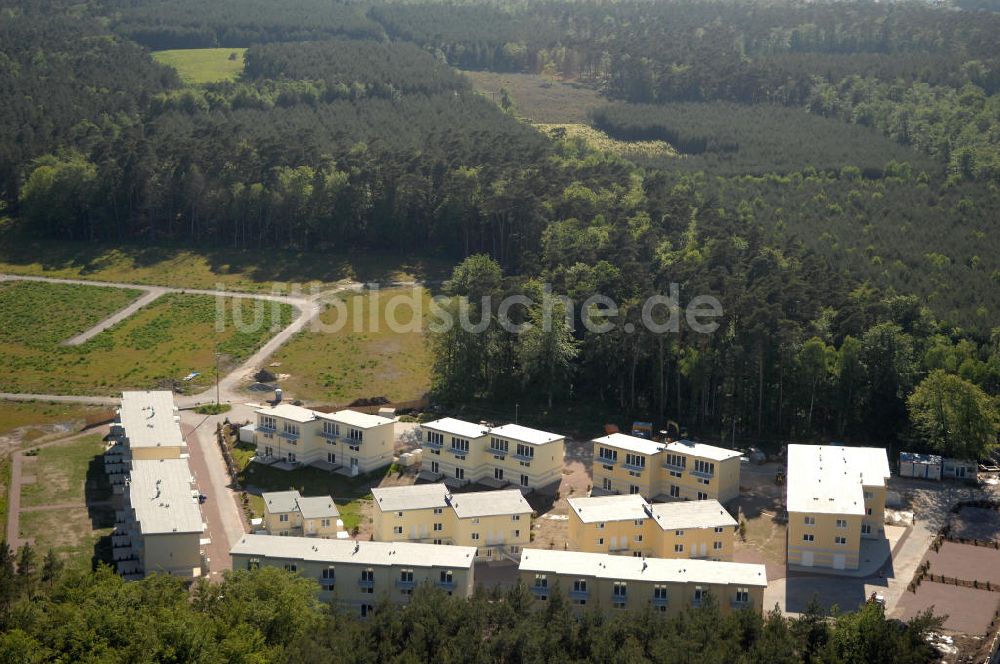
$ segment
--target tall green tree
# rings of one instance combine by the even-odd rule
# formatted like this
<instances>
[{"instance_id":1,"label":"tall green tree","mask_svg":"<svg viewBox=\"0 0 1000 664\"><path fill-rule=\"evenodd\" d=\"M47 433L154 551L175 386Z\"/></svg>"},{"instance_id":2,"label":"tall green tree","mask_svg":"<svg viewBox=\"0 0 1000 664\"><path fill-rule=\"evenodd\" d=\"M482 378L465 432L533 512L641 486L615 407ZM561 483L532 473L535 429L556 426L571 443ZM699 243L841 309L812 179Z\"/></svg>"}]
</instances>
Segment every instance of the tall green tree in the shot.
<instances>
[{"instance_id":1,"label":"tall green tree","mask_svg":"<svg viewBox=\"0 0 1000 664\"><path fill-rule=\"evenodd\" d=\"M1000 420L994 401L976 385L956 375L938 369L931 372L916 388L907 400L910 420L915 432L933 449L947 456L977 460L981 458L996 445Z\"/></svg>"}]
</instances>

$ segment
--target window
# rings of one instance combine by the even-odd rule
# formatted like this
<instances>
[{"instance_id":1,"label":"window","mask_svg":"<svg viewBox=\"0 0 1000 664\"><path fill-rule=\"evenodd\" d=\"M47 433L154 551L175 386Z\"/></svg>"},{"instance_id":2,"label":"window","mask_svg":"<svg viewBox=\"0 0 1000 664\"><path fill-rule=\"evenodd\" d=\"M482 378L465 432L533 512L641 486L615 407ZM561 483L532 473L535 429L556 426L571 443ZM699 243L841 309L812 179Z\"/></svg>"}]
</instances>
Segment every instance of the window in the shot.
<instances>
[{"instance_id":1,"label":"window","mask_svg":"<svg viewBox=\"0 0 1000 664\"><path fill-rule=\"evenodd\" d=\"M496 480L502 481L504 478L504 469L500 468L495 468L494 471L494 476Z\"/></svg>"},{"instance_id":2,"label":"window","mask_svg":"<svg viewBox=\"0 0 1000 664\"><path fill-rule=\"evenodd\" d=\"M413 583L414 578L413 569L404 569L400 571L400 581L403 583Z\"/></svg>"},{"instance_id":3,"label":"window","mask_svg":"<svg viewBox=\"0 0 1000 664\"><path fill-rule=\"evenodd\" d=\"M574 592L583 593L587 593L587 581L584 579L579 579L574 581L573 590Z\"/></svg>"},{"instance_id":4,"label":"window","mask_svg":"<svg viewBox=\"0 0 1000 664\"><path fill-rule=\"evenodd\" d=\"M599 529L603 529L605 528L605 524L604 522L600 522L597 524L597 528Z\"/></svg>"},{"instance_id":5,"label":"window","mask_svg":"<svg viewBox=\"0 0 1000 664\"><path fill-rule=\"evenodd\" d=\"M529 486L529 478L526 474L521 474L520 477L520 485L525 487Z\"/></svg>"},{"instance_id":6,"label":"window","mask_svg":"<svg viewBox=\"0 0 1000 664\"><path fill-rule=\"evenodd\" d=\"M627 598L627 584L624 582L615 582L613 586L613 601L615 608L624 608Z\"/></svg>"},{"instance_id":7,"label":"window","mask_svg":"<svg viewBox=\"0 0 1000 664\"><path fill-rule=\"evenodd\" d=\"M705 598L706 592L702 587L696 585L694 592L694 601L695 605L700 605Z\"/></svg>"},{"instance_id":8,"label":"window","mask_svg":"<svg viewBox=\"0 0 1000 664\"><path fill-rule=\"evenodd\" d=\"M443 524L441 523L434 523L433 526L433 530L436 532L441 532L443 529Z\"/></svg>"},{"instance_id":9,"label":"window","mask_svg":"<svg viewBox=\"0 0 1000 664\"><path fill-rule=\"evenodd\" d=\"M362 583L361 592L365 594L374 594L374 570L370 568L368 569L362 570L360 579Z\"/></svg>"},{"instance_id":10,"label":"window","mask_svg":"<svg viewBox=\"0 0 1000 664\"><path fill-rule=\"evenodd\" d=\"M297 570L297 565L294 563L289 563L284 565L284 569L287 571L292 572L296 572Z\"/></svg>"},{"instance_id":11,"label":"window","mask_svg":"<svg viewBox=\"0 0 1000 664\"><path fill-rule=\"evenodd\" d=\"M835 537L835 543L839 545L846 545L847 543L847 538L842 536L839 536Z\"/></svg>"},{"instance_id":12,"label":"window","mask_svg":"<svg viewBox=\"0 0 1000 664\"><path fill-rule=\"evenodd\" d=\"M680 537L684 536L684 530L675 530L675 536Z\"/></svg>"},{"instance_id":13,"label":"window","mask_svg":"<svg viewBox=\"0 0 1000 664\"><path fill-rule=\"evenodd\" d=\"M440 583L445 584L449 584L453 583L453 572L450 570L442 570L439 575Z\"/></svg>"},{"instance_id":14,"label":"window","mask_svg":"<svg viewBox=\"0 0 1000 664\"><path fill-rule=\"evenodd\" d=\"M401 511L397 511L396 513L396 517L398 518L402 518L403 514L403 512Z\"/></svg>"},{"instance_id":15,"label":"window","mask_svg":"<svg viewBox=\"0 0 1000 664\"><path fill-rule=\"evenodd\" d=\"M326 589L330 589L334 585L335 577L335 567L328 567L323 569L321 573L321 585Z\"/></svg>"},{"instance_id":16,"label":"window","mask_svg":"<svg viewBox=\"0 0 1000 664\"><path fill-rule=\"evenodd\" d=\"M438 432L428 431L427 434L427 439L428 443L433 445L442 446L443 444L443 434Z\"/></svg>"},{"instance_id":17,"label":"window","mask_svg":"<svg viewBox=\"0 0 1000 664\"><path fill-rule=\"evenodd\" d=\"M636 485L630 485L629 488L629 494L632 495L639 494L640 492L640 487Z\"/></svg>"},{"instance_id":18,"label":"window","mask_svg":"<svg viewBox=\"0 0 1000 664\"><path fill-rule=\"evenodd\" d=\"M291 462L295 462L296 460L296 454L293 452L288 452L287 455L287 461Z\"/></svg>"},{"instance_id":19,"label":"window","mask_svg":"<svg viewBox=\"0 0 1000 664\"><path fill-rule=\"evenodd\" d=\"M684 550L684 545L682 544L675 544L674 547L674 552L677 553L682 553Z\"/></svg>"},{"instance_id":20,"label":"window","mask_svg":"<svg viewBox=\"0 0 1000 664\"><path fill-rule=\"evenodd\" d=\"M436 545L440 545L443 544L443 540L441 539L435 539L431 542Z\"/></svg>"},{"instance_id":21,"label":"window","mask_svg":"<svg viewBox=\"0 0 1000 664\"><path fill-rule=\"evenodd\" d=\"M635 520L634 521L634 525L637 527L641 527L645 524L643 519L637 519Z\"/></svg>"},{"instance_id":22,"label":"window","mask_svg":"<svg viewBox=\"0 0 1000 664\"><path fill-rule=\"evenodd\" d=\"M805 525L812 526L816 524L816 522L815 517L811 516L806 516L805 515L804 520Z\"/></svg>"},{"instance_id":23,"label":"window","mask_svg":"<svg viewBox=\"0 0 1000 664\"><path fill-rule=\"evenodd\" d=\"M697 495L697 500L701 501L704 500L708 500L709 498L708 494L704 492L698 492Z\"/></svg>"},{"instance_id":24,"label":"window","mask_svg":"<svg viewBox=\"0 0 1000 664\"><path fill-rule=\"evenodd\" d=\"M516 514L512 515L512 521L519 521L521 516L520 514Z\"/></svg>"},{"instance_id":25,"label":"window","mask_svg":"<svg viewBox=\"0 0 1000 664\"><path fill-rule=\"evenodd\" d=\"M714 463L704 461L696 459L694 462L694 471L697 472L708 475L714 475Z\"/></svg>"},{"instance_id":26,"label":"window","mask_svg":"<svg viewBox=\"0 0 1000 664\"><path fill-rule=\"evenodd\" d=\"M471 534L471 539L474 541L478 541L479 539L479 533L475 533L475 532Z\"/></svg>"},{"instance_id":27,"label":"window","mask_svg":"<svg viewBox=\"0 0 1000 664\"><path fill-rule=\"evenodd\" d=\"M354 441L359 443L363 441L363 432L357 429L351 428L348 433L348 437L350 441Z\"/></svg>"},{"instance_id":28,"label":"window","mask_svg":"<svg viewBox=\"0 0 1000 664\"><path fill-rule=\"evenodd\" d=\"M872 513L872 509L871 507L867 507L866 510L866 515L871 515Z\"/></svg>"},{"instance_id":29,"label":"window","mask_svg":"<svg viewBox=\"0 0 1000 664\"><path fill-rule=\"evenodd\" d=\"M441 508L434 508L433 510L433 514L438 515L442 514L443 513L443 509Z\"/></svg>"},{"instance_id":30,"label":"window","mask_svg":"<svg viewBox=\"0 0 1000 664\"><path fill-rule=\"evenodd\" d=\"M469 449L469 441L467 440L455 437L451 437L451 443L452 449L459 452L468 453Z\"/></svg>"},{"instance_id":31,"label":"window","mask_svg":"<svg viewBox=\"0 0 1000 664\"><path fill-rule=\"evenodd\" d=\"M463 480L464 480L464 469L462 468L456 468L455 471L455 475L456 479Z\"/></svg>"},{"instance_id":32,"label":"window","mask_svg":"<svg viewBox=\"0 0 1000 664\"><path fill-rule=\"evenodd\" d=\"M613 464L617 462L617 450L610 449L605 447L600 447L598 457L601 462Z\"/></svg>"},{"instance_id":33,"label":"window","mask_svg":"<svg viewBox=\"0 0 1000 664\"><path fill-rule=\"evenodd\" d=\"M524 457L529 459L533 459L534 455L534 447L527 445L518 443L516 448L516 452L518 456Z\"/></svg>"},{"instance_id":34,"label":"window","mask_svg":"<svg viewBox=\"0 0 1000 664\"><path fill-rule=\"evenodd\" d=\"M845 519L837 519L836 522L836 527L839 529L845 529L848 527L847 524L847 520Z\"/></svg>"},{"instance_id":35,"label":"window","mask_svg":"<svg viewBox=\"0 0 1000 664\"><path fill-rule=\"evenodd\" d=\"M871 500L873 497L873 493L871 492L865 491L863 494L864 500Z\"/></svg>"},{"instance_id":36,"label":"window","mask_svg":"<svg viewBox=\"0 0 1000 664\"><path fill-rule=\"evenodd\" d=\"M735 598L736 604L747 604L749 601L749 589L744 587L745 588L737 588Z\"/></svg>"},{"instance_id":37,"label":"window","mask_svg":"<svg viewBox=\"0 0 1000 664\"><path fill-rule=\"evenodd\" d=\"M654 585L653 594L653 598L659 600L667 600L667 587L664 585Z\"/></svg>"},{"instance_id":38,"label":"window","mask_svg":"<svg viewBox=\"0 0 1000 664\"><path fill-rule=\"evenodd\" d=\"M402 526L397 526L393 528L393 533L396 535L401 535L403 531L403 530Z\"/></svg>"},{"instance_id":39,"label":"window","mask_svg":"<svg viewBox=\"0 0 1000 664\"><path fill-rule=\"evenodd\" d=\"M247 569L250 570L259 569L260 565L260 558L249 558L247 564Z\"/></svg>"},{"instance_id":40,"label":"window","mask_svg":"<svg viewBox=\"0 0 1000 664\"><path fill-rule=\"evenodd\" d=\"M699 484L705 485L709 485L710 484L710 480L702 478L698 478L697 480Z\"/></svg>"},{"instance_id":41,"label":"window","mask_svg":"<svg viewBox=\"0 0 1000 664\"><path fill-rule=\"evenodd\" d=\"M682 469L686 467L686 457L682 455L678 454L673 454L667 453L665 464L667 465Z\"/></svg>"},{"instance_id":42,"label":"window","mask_svg":"<svg viewBox=\"0 0 1000 664\"><path fill-rule=\"evenodd\" d=\"M713 550L721 550L723 547L723 543L720 541L714 541L713 544Z\"/></svg>"},{"instance_id":43,"label":"window","mask_svg":"<svg viewBox=\"0 0 1000 664\"><path fill-rule=\"evenodd\" d=\"M643 540L643 535L639 534L640 535L636 535L634 539L637 542L642 542Z\"/></svg>"},{"instance_id":44,"label":"window","mask_svg":"<svg viewBox=\"0 0 1000 664\"><path fill-rule=\"evenodd\" d=\"M266 416L261 416L260 423L260 429L268 429L272 430L276 429L276 420L274 417Z\"/></svg>"},{"instance_id":45,"label":"window","mask_svg":"<svg viewBox=\"0 0 1000 664\"><path fill-rule=\"evenodd\" d=\"M321 519L321 527L326 528L330 527L331 521L330 519Z\"/></svg>"},{"instance_id":46,"label":"window","mask_svg":"<svg viewBox=\"0 0 1000 664\"><path fill-rule=\"evenodd\" d=\"M339 426L336 422L324 421L322 430L324 434L331 436L339 436Z\"/></svg>"},{"instance_id":47,"label":"window","mask_svg":"<svg viewBox=\"0 0 1000 664\"><path fill-rule=\"evenodd\" d=\"M280 514L279 517L279 522L280 522L284 523L289 521L289 514Z\"/></svg>"},{"instance_id":48,"label":"window","mask_svg":"<svg viewBox=\"0 0 1000 664\"><path fill-rule=\"evenodd\" d=\"M808 542L812 542L815 540L815 536L812 534L804 534L803 537L803 541Z\"/></svg>"},{"instance_id":49,"label":"window","mask_svg":"<svg viewBox=\"0 0 1000 664\"><path fill-rule=\"evenodd\" d=\"M680 498L680 488L675 485L671 485L669 493L670 497L676 498Z\"/></svg>"},{"instance_id":50,"label":"window","mask_svg":"<svg viewBox=\"0 0 1000 664\"><path fill-rule=\"evenodd\" d=\"M626 454L626 464L629 465L640 468L644 468L645 466L646 460L645 456L637 454L630 454Z\"/></svg>"},{"instance_id":51,"label":"window","mask_svg":"<svg viewBox=\"0 0 1000 664\"><path fill-rule=\"evenodd\" d=\"M478 524L480 523L480 519L477 517L472 519L472 523L474 524Z\"/></svg>"},{"instance_id":52,"label":"window","mask_svg":"<svg viewBox=\"0 0 1000 664\"><path fill-rule=\"evenodd\" d=\"M671 477L679 478L682 477L682 472L671 470L669 473Z\"/></svg>"},{"instance_id":53,"label":"window","mask_svg":"<svg viewBox=\"0 0 1000 664\"><path fill-rule=\"evenodd\" d=\"M602 537L603 538L598 538L598 545L603 545L604 543L604 538Z\"/></svg>"},{"instance_id":54,"label":"window","mask_svg":"<svg viewBox=\"0 0 1000 664\"><path fill-rule=\"evenodd\" d=\"M517 529L513 531L513 537L515 538L519 538L520 536L520 530L517 530Z\"/></svg>"},{"instance_id":55,"label":"window","mask_svg":"<svg viewBox=\"0 0 1000 664\"><path fill-rule=\"evenodd\" d=\"M493 437L495 438L491 438L491 451L497 454L502 455L506 455L509 450L509 442L498 438Z\"/></svg>"},{"instance_id":56,"label":"window","mask_svg":"<svg viewBox=\"0 0 1000 664\"><path fill-rule=\"evenodd\" d=\"M724 530L724 528L722 527L715 527L714 530L715 533L722 533Z\"/></svg>"},{"instance_id":57,"label":"window","mask_svg":"<svg viewBox=\"0 0 1000 664\"><path fill-rule=\"evenodd\" d=\"M374 614L374 607L366 604L362 604L360 608L361 617L366 618Z\"/></svg>"},{"instance_id":58,"label":"window","mask_svg":"<svg viewBox=\"0 0 1000 664\"><path fill-rule=\"evenodd\" d=\"M862 524L861 531L861 533L866 535L870 535L872 531L872 529L871 525L866 523L867 524Z\"/></svg>"},{"instance_id":59,"label":"window","mask_svg":"<svg viewBox=\"0 0 1000 664\"><path fill-rule=\"evenodd\" d=\"M327 459L328 463L332 464L336 464L336 454L334 453L327 453Z\"/></svg>"},{"instance_id":60,"label":"window","mask_svg":"<svg viewBox=\"0 0 1000 664\"><path fill-rule=\"evenodd\" d=\"M432 472L436 474L440 474L440 463L437 461L432 461L431 464L431 468Z\"/></svg>"},{"instance_id":61,"label":"window","mask_svg":"<svg viewBox=\"0 0 1000 664\"><path fill-rule=\"evenodd\" d=\"M606 491L612 491L612 483L610 479L608 478L603 478L602 484L602 488Z\"/></svg>"},{"instance_id":62,"label":"window","mask_svg":"<svg viewBox=\"0 0 1000 664\"><path fill-rule=\"evenodd\" d=\"M534 586L537 588L547 588L547 576L543 574L535 574L535 581Z\"/></svg>"},{"instance_id":63,"label":"window","mask_svg":"<svg viewBox=\"0 0 1000 664\"><path fill-rule=\"evenodd\" d=\"M283 429L285 433L290 434L288 435L298 436L300 432L299 426L296 424L288 423L284 423Z\"/></svg>"}]
</instances>

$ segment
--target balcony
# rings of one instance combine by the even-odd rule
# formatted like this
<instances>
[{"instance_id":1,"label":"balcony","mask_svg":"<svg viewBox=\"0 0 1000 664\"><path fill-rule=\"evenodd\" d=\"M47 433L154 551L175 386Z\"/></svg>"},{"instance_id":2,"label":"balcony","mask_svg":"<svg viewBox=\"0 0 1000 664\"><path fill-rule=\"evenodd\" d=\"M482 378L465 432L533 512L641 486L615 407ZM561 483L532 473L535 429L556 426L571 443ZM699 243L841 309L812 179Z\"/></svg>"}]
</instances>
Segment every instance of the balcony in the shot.
<instances>
[{"instance_id":1,"label":"balcony","mask_svg":"<svg viewBox=\"0 0 1000 664\"><path fill-rule=\"evenodd\" d=\"M329 431L322 430L318 432L318 436L329 441L334 442L341 437L340 435Z\"/></svg>"},{"instance_id":2,"label":"balcony","mask_svg":"<svg viewBox=\"0 0 1000 664\"><path fill-rule=\"evenodd\" d=\"M676 465L666 462L663 463L663 468L675 472L682 473L686 470L685 466Z\"/></svg>"},{"instance_id":3,"label":"balcony","mask_svg":"<svg viewBox=\"0 0 1000 664\"><path fill-rule=\"evenodd\" d=\"M436 584L438 587L448 591L452 591L457 588L457 584L453 581L438 581Z\"/></svg>"},{"instance_id":4,"label":"balcony","mask_svg":"<svg viewBox=\"0 0 1000 664\"><path fill-rule=\"evenodd\" d=\"M491 454L495 456L504 457L509 453L508 450L490 447L488 451Z\"/></svg>"},{"instance_id":5,"label":"balcony","mask_svg":"<svg viewBox=\"0 0 1000 664\"><path fill-rule=\"evenodd\" d=\"M709 472L696 470L692 470L690 475L700 478L710 480L714 478L714 472Z\"/></svg>"},{"instance_id":6,"label":"balcony","mask_svg":"<svg viewBox=\"0 0 1000 664\"><path fill-rule=\"evenodd\" d=\"M424 448L425 447L436 449L442 449L444 445L443 441L434 441L429 438L423 444Z\"/></svg>"},{"instance_id":7,"label":"balcony","mask_svg":"<svg viewBox=\"0 0 1000 664\"><path fill-rule=\"evenodd\" d=\"M359 446L363 444L363 438L355 438L347 436L341 436L341 439L344 444L350 445Z\"/></svg>"},{"instance_id":8,"label":"balcony","mask_svg":"<svg viewBox=\"0 0 1000 664\"><path fill-rule=\"evenodd\" d=\"M589 598L589 590L573 590L568 593L570 598L576 600L585 600Z\"/></svg>"},{"instance_id":9,"label":"balcony","mask_svg":"<svg viewBox=\"0 0 1000 664\"><path fill-rule=\"evenodd\" d=\"M322 590L327 591L332 591L335 586L335 579L321 579L319 582Z\"/></svg>"},{"instance_id":10,"label":"balcony","mask_svg":"<svg viewBox=\"0 0 1000 664\"><path fill-rule=\"evenodd\" d=\"M395 586L400 589L414 589L416 586L416 582L412 580L397 579L395 582Z\"/></svg>"},{"instance_id":11,"label":"balcony","mask_svg":"<svg viewBox=\"0 0 1000 664\"><path fill-rule=\"evenodd\" d=\"M261 433L270 434L274 434L276 431L276 427L272 426L268 426L261 424L257 424L256 431Z\"/></svg>"},{"instance_id":12,"label":"balcony","mask_svg":"<svg viewBox=\"0 0 1000 664\"><path fill-rule=\"evenodd\" d=\"M468 449L463 449L454 447L450 447L448 451L456 456L466 456L470 453Z\"/></svg>"},{"instance_id":13,"label":"balcony","mask_svg":"<svg viewBox=\"0 0 1000 664\"><path fill-rule=\"evenodd\" d=\"M749 600L732 600L731 603L731 607L735 609L744 609L749 607Z\"/></svg>"},{"instance_id":14,"label":"balcony","mask_svg":"<svg viewBox=\"0 0 1000 664\"><path fill-rule=\"evenodd\" d=\"M599 456L595 459L599 464L608 465L613 465L617 464L617 458L613 457Z\"/></svg>"},{"instance_id":15,"label":"balcony","mask_svg":"<svg viewBox=\"0 0 1000 664\"><path fill-rule=\"evenodd\" d=\"M626 463L624 463L623 466L624 469L635 472L643 472L645 469L645 465L641 465Z\"/></svg>"},{"instance_id":16,"label":"balcony","mask_svg":"<svg viewBox=\"0 0 1000 664\"><path fill-rule=\"evenodd\" d=\"M546 586L532 586L531 589L532 592L535 596L546 597L549 595L549 588Z\"/></svg>"},{"instance_id":17,"label":"balcony","mask_svg":"<svg viewBox=\"0 0 1000 664\"><path fill-rule=\"evenodd\" d=\"M699 608L701 607L703 603L703 599L699 597L695 597L692 601L692 607L695 608Z\"/></svg>"},{"instance_id":18,"label":"balcony","mask_svg":"<svg viewBox=\"0 0 1000 664\"><path fill-rule=\"evenodd\" d=\"M282 438L292 441L297 441L300 437L300 433L293 433L288 431L282 430L277 435Z\"/></svg>"},{"instance_id":19,"label":"balcony","mask_svg":"<svg viewBox=\"0 0 1000 664\"><path fill-rule=\"evenodd\" d=\"M373 579L367 579L361 578L363 579L359 579L358 584L360 588L374 588L374 583L375 583Z\"/></svg>"},{"instance_id":20,"label":"balcony","mask_svg":"<svg viewBox=\"0 0 1000 664\"><path fill-rule=\"evenodd\" d=\"M664 596L665 597L660 597L654 596L651 601L652 606L657 607L662 607L667 606L668 602L668 598Z\"/></svg>"},{"instance_id":21,"label":"balcony","mask_svg":"<svg viewBox=\"0 0 1000 664\"><path fill-rule=\"evenodd\" d=\"M515 459L519 461L529 462L533 461L533 455L528 455L520 454L515 452L512 456Z\"/></svg>"}]
</instances>

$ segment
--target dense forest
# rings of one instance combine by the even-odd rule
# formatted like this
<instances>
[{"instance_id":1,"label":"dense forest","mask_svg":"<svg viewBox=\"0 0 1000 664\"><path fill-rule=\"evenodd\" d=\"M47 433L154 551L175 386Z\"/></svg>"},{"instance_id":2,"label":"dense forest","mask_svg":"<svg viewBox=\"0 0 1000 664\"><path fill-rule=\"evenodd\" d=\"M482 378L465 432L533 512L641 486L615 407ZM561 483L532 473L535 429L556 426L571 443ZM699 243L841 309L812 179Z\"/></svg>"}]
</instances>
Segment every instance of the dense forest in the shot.
<instances>
[{"instance_id":1,"label":"dense forest","mask_svg":"<svg viewBox=\"0 0 1000 664\"><path fill-rule=\"evenodd\" d=\"M372 618L363 620L318 601L319 583L275 568L228 573L220 583L199 580L189 592L182 581L163 574L128 583L106 566L92 572L65 570L51 552L40 561L30 545L21 547L15 561L5 542L0 552L0 661L22 664L46 662L201 662L205 663L420 662L676 662L706 664L739 662L861 664L923 664L935 660L935 651L926 641L927 632L940 628L940 619L923 613L906 624L887 619L876 603L828 617L815 606L795 619L785 618L776 610L763 615L748 610L722 615L710 596L702 606L670 620L651 610L606 616L594 609L577 619L557 589L541 611L527 587L476 595L470 599L451 598L438 588L418 588L405 609L381 599Z\"/></svg>"},{"instance_id":2,"label":"dense forest","mask_svg":"<svg viewBox=\"0 0 1000 664\"><path fill-rule=\"evenodd\" d=\"M724 304L720 330L712 335L564 329L516 338L500 328L496 310L484 336L436 338L435 397L448 405L503 402L533 394L546 410L570 403L592 404L621 416L676 420L705 437L745 440L837 439L903 442L916 449L959 445L975 457L995 443L1000 372L1000 254L995 223L1000 210L1000 15L910 3L702 2L437 2L375 3L149 0L0 0L0 205L19 233L67 239L338 252L371 249L436 254L462 263L446 292L457 298L483 293L538 295L544 283L579 302L596 293L615 299L624 321L637 322L646 299L679 283L684 299L711 294ZM480 95L450 66L539 73L593 87L609 98L591 122L619 139L663 138L682 154L632 162L599 151L580 138L550 137L515 117L515 100ZM188 86L149 56L149 49L247 46L243 74L233 81ZM928 396L949 392L971 406L928 420ZM948 441L939 432L954 426L977 433L968 441ZM525 321L539 314L528 306L513 314Z\"/></svg>"}]
</instances>

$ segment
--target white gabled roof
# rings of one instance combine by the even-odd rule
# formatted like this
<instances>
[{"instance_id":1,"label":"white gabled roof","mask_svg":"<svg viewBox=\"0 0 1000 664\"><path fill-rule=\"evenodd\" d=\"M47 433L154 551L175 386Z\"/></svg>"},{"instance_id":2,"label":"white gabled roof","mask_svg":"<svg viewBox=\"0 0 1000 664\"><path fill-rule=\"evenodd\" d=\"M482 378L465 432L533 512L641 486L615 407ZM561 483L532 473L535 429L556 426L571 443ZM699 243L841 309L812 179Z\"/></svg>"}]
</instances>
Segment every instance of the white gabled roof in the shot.
<instances>
[{"instance_id":1,"label":"white gabled roof","mask_svg":"<svg viewBox=\"0 0 1000 664\"><path fill-rule=\"evenodd\" d=\"M666 448L664 444L641 438L620 433L612 433L612 434L597 438L592 441L596 445L602 445L640 454L652 456Z\"/></svg>"},{"instance_id":2,"label":"white gabled roof","mask_svg":"<svg viewBox=\"0 0 1000 664\"><path fill-rule=\"evenodd\" d=\"M183 445L183 439L178 421L174 418L178 413L173 398L173 394L169 391L124 391L122 397L119 418L130 448L171 447Z\"/></svg>"},{"instance_id":3,"label":"white gabled roof","mask_svg":"<svg viewBox=\"0 0 1000 664\"><path fill-rule=\"evenodd\" d=\"M277 405L259 408L256 413L301 423L306 423L316 419L317 413L309 409L291 404L287 403L281 403Z\"/></svg>"},{"instance_id":4,"label":"white gabled roof","mask_svg":"<svg viewBox=\"0 0 1000 664\"><path fill-rule=\"evenodd\" d=\"M652 511L657 524L664 530L675 530L722 527L733 527L739 524L732 516L716 499L707 500L660 503L652 505Z\"/></svg>"},{"instance_id":5,"label":"white gabled roof","mask_svg":"<svg viewBox=\"0 0 1000 664\"><path fill-rule=\"evenodd\" d=\"M331 413L315 413L318 417L336 422L360 429L367 429L387 424L392 424L395 420L377 415L368 414L348 409L344 409Z\"/></svg>"},{"instance_id":6,"label":"white gabled roof","mask_svg":"<svg viewBox=\"0 0 1000 664\"><path fill-rule=\"evenodd\" d=\"M644 558L606 554L524 548L522 552L519 569L523 571L628 581L666 582L714 584L728 584L763 587L767 585L765 565L714 561L699 559L678 559Z\"/></svg>"},{"instance_id":7,"label":"white gabled roof","mask_svg":"<svg viewBox=\"0 0 1000 664\"><path fill-rule=\"evenodd\" d=\"M474 492L451 494L450 499L450 504L459 518L470 518L503 515L529 514L533 511L530 505L524 497L520 490L514 489L505 490Z\"/></svg>"},{"instance_id":8,"label":"white gabled roof","mask_svg":"<svg viewBox=\"0 0 1000 664\"><path fill-rule=\"evenodd\" d=\"M290 491L270 492L263 492L261 496L265 503L265 508L268 513L274 514L289 513L297 510L297 504L300 498L300 493L296 490L288 490Z\"/></svg>"},{"instance_id":9,"label":"white gabled roof","mask_svg":"<svg viewBox=\"0 0 1000 664\"><path fill-rule=\"evenodd\" d=\"M297 502L300 514L305 519L328 518L335 518L339 517L339 511L333 500L328 496L316 496L314 497L300 497Z\"/></svg>"},{"instance_id":10,"label":"white gabled roof","mask_svg":"<svg viewBox=\"0 0 1000 664\"><path fill-rule=\"evenodd\" d=\"M541 445L558 441L563 440L564 436L527 427L515 424L507 424L502 426L490 429L490 434L518 442L535 445Z\"/></svg>"},{"instance_id":11,"label":"white gabled roof","mask_svg":"<svg viewBox=\"0 0 1000 664\"><path fill-rule=\"evenodd\" d=\"M373 488L372 491L374 504L384 512L403 511L417 509L427 509L447 506L446 498L449 493L448 487L440 483L380 488Z\"/></svg>"},{"instance_id":12,"label":"white gabled roof","mask_svg":"<svg viewBox=\"0 0 1000 664\"><path fill-rule=\"evenodd\" d=\"M231 555L239 555L335 564L339 563L389 567L394 566L421 567L471 568L476 554L476 547L398 542L386 542L351 540L321 539L309 537L291 537L247 534L231 549Z\"/></svg>"},{"instance_id":13,"label":"white gabled roof","mask_svg":"<svg viewBox=\"0 0 1000 664\"><path fill-rule=\"evenodd\" d=\"M133 460L127 488L128 501L143 534L198 533L203 532L203 522L197 498L192 494L192 477L186 459L165 459L161 460Z\"/></svg>"},{"instance_id":14,"label":"white gabled roof","mask_svg":"<svg viewBox=\"0 0 1000 664\"><path fill-rule=\"evenodd\" d=\"M488 435L489 431L488 427L481 424L469 422L451 417L446 417L440 419L425 423L420 426L423 428L430 429L442 433L452 435L467 439L476 439Z\"/></svg>"},{"instance_id":15,"label":"white gabled roof","mask_svg":"<svg viewBox=\"0 0 1000 664\"><path fill-rule=\"evenodd\" d=\"M787 511L792 512L830 514L865 515L863 486L883 486L890 475L886 450L882 448L860 447L848 447L840 445L811 445L789 444L788 450L787 495Z\"/></svg>"},{"instance_id":16,"label":"white gabled roof","mask_svg":"<svg viewBox=\"0 0 1000 664\"><path fill-rule=\"evenodd\" d=\"M668 452L681 453L690 455L715 461L723 461L735 457L741 456L741 452L729 449L687 440L682 440L669 443L665 446Z\"/></svg>"},{"instance_id":17,"label":"white gabled roof","mask_svg":"<svg viewBox=\"0 0 1000 664\"><path fill-rule=\"evenodd\" d=\"M647 511L650 507L640 494L593 497L577 497L568 499L570 509L585 523L594 523L644 519L651 518L651 514Z\"/></svg>"}]
</instances>

